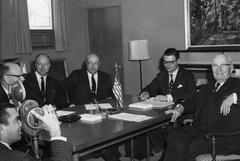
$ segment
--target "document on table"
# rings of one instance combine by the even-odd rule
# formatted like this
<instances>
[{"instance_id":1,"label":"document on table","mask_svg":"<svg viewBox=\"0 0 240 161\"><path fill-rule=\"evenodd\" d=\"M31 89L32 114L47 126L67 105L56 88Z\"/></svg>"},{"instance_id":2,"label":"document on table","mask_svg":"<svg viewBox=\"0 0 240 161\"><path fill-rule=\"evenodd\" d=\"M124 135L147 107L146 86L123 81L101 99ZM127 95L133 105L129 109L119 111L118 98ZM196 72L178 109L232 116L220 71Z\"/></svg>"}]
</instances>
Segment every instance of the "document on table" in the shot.
<instances>
[{"instance_id":1,"label":"document on table","mask_svg":"<svg viewBox=\"0 0 240 161\"><path fill-rule=\"evenodd\" d=\"M82 122L93 123L97 122L102 121L102 118L104 118L100 115L86 114L81 114L80 117L81 115L81 120Z\"/></svg>"},{"instance_id":2,"label":"document on table","mask_svg":"<svg viewBox=\"0 0 240 161\"><path fill-rule=\"evenodd\" d=\"M87 110L94 110L98 109L97 105L100 106L101 109L109 109L113 108L111 104L107 103L100 103L98 104L85 104L86 111Z\"/></svg>"},{"instance_id":3,"label":"document on table","mask_svg":"<svg viewBox=\"0 0 240 161\"><path fill-rule=\"evenodd\" d=\"M150 119L154 118L146 115L133 114L129 113L124 113L124 112L122 113L115 114L113 115L109 115L109 118L122 120L127 121L138 122L140 122Z\"/></svg>"},{"instance_id":4,"label":"document on table","mask_svg":"<svg viewBox=\"0 0 240 161\"><path fill-rule=\"evenodd\" d=\"M154 108L159 108L161 109L173 104L175 103L173 102L167 102L159 101L155 101L154 98L151 98L145 101L134 103L129 105L130 108L134 108L144 110L148 110Z\"/></svg>"},{"instance_id":5,"label":"document on table","mask_svg":"<svg viewBox=\"0 0 240 161\"><path fill-rule=\"evenodd\" d=\"M76 112L72 111L67 111L60 110L56 111L57 116L59 117L72 114Z\"/></svg>"}]
</instances>

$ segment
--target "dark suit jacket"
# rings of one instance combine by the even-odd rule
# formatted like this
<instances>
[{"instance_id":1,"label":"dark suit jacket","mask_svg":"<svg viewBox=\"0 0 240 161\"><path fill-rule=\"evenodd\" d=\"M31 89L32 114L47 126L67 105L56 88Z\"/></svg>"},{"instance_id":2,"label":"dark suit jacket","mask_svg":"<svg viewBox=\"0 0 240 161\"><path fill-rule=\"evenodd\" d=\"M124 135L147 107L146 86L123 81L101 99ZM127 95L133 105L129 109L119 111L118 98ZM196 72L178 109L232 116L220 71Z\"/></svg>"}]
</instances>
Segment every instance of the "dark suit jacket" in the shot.
<instances>
[{"instance_id":1,"label":"dark suit jacket","mask_svg":"<svg viewBox=\"0 0 240 161\"><path fill-rule=\"evenodd\" d=\"M38 83L37 78L35 73L30 73L26 75L25 80L23 83L26 90L26 99L31 99L37 101L40 106L40 107L46 104L49 104L56 105L57 109L60 109L68 106L68 103L66 95L62 89L61 86L60 82L49 76L47 76L46 81L46 100L44 103L44 99L41 93L40 88Z\"/></svg>"},{"instance_id":2,"label":"dark suit jacket","mask_svg":"<svg viewBox=\"0 0 240 161\"><path fill-rule=\"evenodd\" d=\"M1 85L0 86L0 103L5 102L9 102L9 99L5 91Z\"/></svg>"},{"instance_id":3,"label":"dark suit jacket","mask_svg":"<svg viewBox=\"0 0 240 161\"><path fill-rule=\"evenodd\" d=\"M224 84L224 85L220 87L216 94L216 101L215 106L210 109L208 113L208 125L209 132L226 132L238 130L240 129L240 123L239 125L240 119L240 109L239 105L233 105L231 108L230 112L227 116L223 116L220 112L220 108L223 101L226 97L235 92L239 92L240 90L240 79L233 78L229 78ZM208 84L203 86L200 90L198 94L194 96L190 99L183 103L184 108L184 112L194 112L194 126L198 126L199 119L199 115L201 110L204 106L204 103L208 97L210 93L214 91L215 82L211 82Z\"/></svg>"},{"instance_id":4,"label":"dark suit jacket","mask_svg":"<svg viewBox=\"0 0 240 161\"><path fill-rule=\"evenodd\" d=\"M69 99L71 104L75 104L78 105L83 104L87 104L92 102L91 92L88 78L87 71L85 70L75 70L70 74L69 78L65 79L62 83L66 91L67 90L69 94ZM102 100L113 96L112 89L112 84L110 76L106 73L101 71L98 71L98 80L97 93L95 97L96 100Z\"/></svg>"},{"instance_id":5,"label":"dark suit jacket","mask_svg":"<svg viewBox=\"0 0 240 161\"><path fill-rule=\"evenodd\" d=\"M179 67L179 69L174 83L173 90L171 95L172 95L174 101L183 100L187 99L188 98L193 95L196 91L195 82L193 75L190 71L188 71L183 68ZM148 92L150 95L150 97L153 97L157 95L165 95L169 94L169 76L167 71L166 70L162 70L161 72L157 74L157 75L152 82L143 89L143 92Z\"/></svg>"},{"instance_id":6,"label":"dark suit jacket","mask_svg":"<svg viewBox=\"0 0 240 161\"><path fill-rule=\"evenodd\" d=\"M51 144L52 154L51 161L71 161L72 159L72 153L71 146L66 142L58 140L54 140L56 141L52 141ZM9 150L6 146L0 143L0 161L36 161L31 156L22 152L13 150Z\"/></svg>"}]
</instances>

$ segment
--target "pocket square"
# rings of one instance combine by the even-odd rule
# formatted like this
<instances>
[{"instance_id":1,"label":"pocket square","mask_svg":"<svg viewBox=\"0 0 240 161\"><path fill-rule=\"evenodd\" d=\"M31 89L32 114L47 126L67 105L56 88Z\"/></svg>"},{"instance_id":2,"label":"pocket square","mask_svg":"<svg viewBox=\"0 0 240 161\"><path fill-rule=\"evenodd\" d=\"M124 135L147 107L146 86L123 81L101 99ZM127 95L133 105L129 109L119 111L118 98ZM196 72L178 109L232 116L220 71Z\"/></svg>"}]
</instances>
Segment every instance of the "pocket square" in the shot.
<instances>
[{"instance_id":1,"label":"pocket square","mask_svg":"<svg viewBox=\"0 0 240 161\"><path fill-rule=\"evenodd\" d=\"M184 86L181 84L179 84L177 88L182 88Z\"/></svg>"}]
</instances>

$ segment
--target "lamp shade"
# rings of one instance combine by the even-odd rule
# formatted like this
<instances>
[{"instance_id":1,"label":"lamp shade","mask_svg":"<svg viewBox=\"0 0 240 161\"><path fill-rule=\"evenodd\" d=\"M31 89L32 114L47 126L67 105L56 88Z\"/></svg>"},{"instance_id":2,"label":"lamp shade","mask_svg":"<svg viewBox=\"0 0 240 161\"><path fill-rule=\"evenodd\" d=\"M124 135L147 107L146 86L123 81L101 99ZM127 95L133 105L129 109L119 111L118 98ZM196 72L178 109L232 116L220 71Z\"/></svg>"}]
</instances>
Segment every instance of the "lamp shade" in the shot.
<instances>
[{"instance_id":1,"label":"lamp shade","mask_svg":"<svg viewBox=\"0 0 240 161\"><path fill-rule=\"evenodd\" d=\"M146 60L151 59L151 56L149 50L149 41L147 40L130 40L128 46L129 44L129 55L128 59L131 60Z\"/></svg>"}]
</instances>

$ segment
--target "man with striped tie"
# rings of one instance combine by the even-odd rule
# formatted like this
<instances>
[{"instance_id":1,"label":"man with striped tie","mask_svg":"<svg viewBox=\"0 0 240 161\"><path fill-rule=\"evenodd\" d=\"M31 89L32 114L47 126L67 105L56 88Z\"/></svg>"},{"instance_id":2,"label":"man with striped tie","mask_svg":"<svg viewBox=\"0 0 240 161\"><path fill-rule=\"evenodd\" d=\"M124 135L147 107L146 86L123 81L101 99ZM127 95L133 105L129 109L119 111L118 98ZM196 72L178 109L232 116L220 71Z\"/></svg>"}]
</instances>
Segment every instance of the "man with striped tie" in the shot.
<instances>
[{"instance_id":1,"label":"man with striped tie","mask_svg":"<svg viewBox=\"0 0 240 161\"><path fill-rule=\"evenodd\" d=\"M183 68L179 67L179 63L180 61L179 57L179 53L176 49L172 48L168 48L164 53L163 56L160 61L160 67L163 63L163 69L159 69L161 70L150 84L146 86L143 90L140 95L140 100L145 100L151 97L155 97L155 100L166 101L182 101L188 98L194 94L195 92L195 81L193 75L190 71L188 71Z\"/></svg>"},{"instance_id":2,"label":"man with striped tie","mask_svg":"<svg viewBox=\"0 0 240 161\"><path fill-rule=\"evenodd\" d=\"M168 101L181 102L187 99L195 94L196 92L195 82L193 74L189 71L188 71L183 68L179 67L180 58L179 57L179 53L176 49L172 48L165 49L165 51L160 61L159 65L160 71L151 83L145 87L142 91L140 95L140 100L144 101L145 100L151 98L149 97L154 97L154 100L164 101ZM150 140L153 146L153 151L160 156L165 144L164 133L166 133L165 129L158 130L152 131L149 135ZM184 116L178 120L178 124L181 125L183 120L190 116Z\"/></svg>"}]
</instances>

